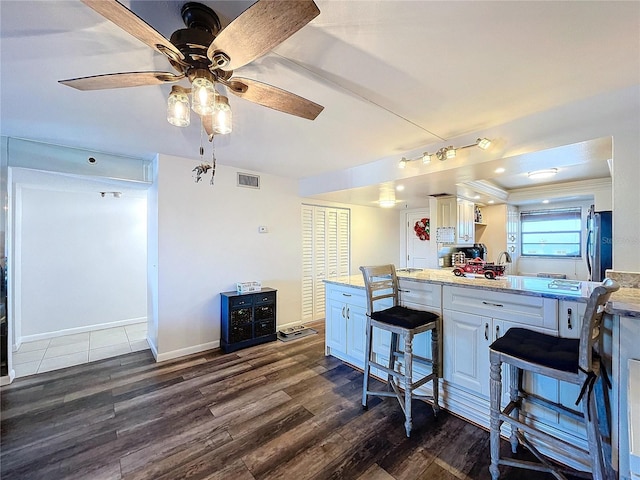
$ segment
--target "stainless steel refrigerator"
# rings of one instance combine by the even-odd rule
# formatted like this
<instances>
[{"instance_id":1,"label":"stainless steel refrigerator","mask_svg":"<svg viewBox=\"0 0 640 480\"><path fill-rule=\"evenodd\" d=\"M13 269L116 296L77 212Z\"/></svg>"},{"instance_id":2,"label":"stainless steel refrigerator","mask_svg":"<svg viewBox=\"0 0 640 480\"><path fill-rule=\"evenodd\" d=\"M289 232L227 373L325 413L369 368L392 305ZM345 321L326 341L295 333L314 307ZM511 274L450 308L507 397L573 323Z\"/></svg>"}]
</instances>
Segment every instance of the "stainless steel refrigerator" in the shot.
<instances>
[{"instance_id":1,"label":"stainless steel refrigerator","mask_svg":"<svg viewBox=\"0 0 640 480\"><path fill-rule=\"evenodd\" d=\"M589 209L587 220L586 260L589 273L589 280L599 282L604 280L605 270L612 268L612 211L606 211L596 212L593 205Z\"/></svg>"}]
</instances>

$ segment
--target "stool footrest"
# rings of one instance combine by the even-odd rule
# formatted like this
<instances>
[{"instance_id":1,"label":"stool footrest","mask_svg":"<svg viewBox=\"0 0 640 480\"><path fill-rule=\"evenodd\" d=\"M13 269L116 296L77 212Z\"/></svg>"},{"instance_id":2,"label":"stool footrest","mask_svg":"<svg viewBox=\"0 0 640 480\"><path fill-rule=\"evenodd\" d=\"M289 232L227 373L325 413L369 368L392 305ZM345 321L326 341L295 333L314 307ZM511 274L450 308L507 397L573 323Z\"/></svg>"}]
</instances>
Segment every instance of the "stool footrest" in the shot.
<instances>
[{"instance_id":1,"label":"stool footrest","mask_svg":"<svg viewBox=\"0 0 640 480\"><path fill-rule=\"evenodd\" d=\"M584 421L584 414L573 409L569 408L565 406L541 397L530 393L526 393L522 398L527 402L540 406L545 407L551 410L568 416L580 422Z\"/></svg>"},{"instance_id":2,"label":"stool footrest","mask_svg":"<svg viewBox=\"0 0 640 480\"><path fill-rule=\"evenodd\" d=\"M531 435L536 438L550 442L562 444L565 448L574 452L578 456L582 457L589 462L590 458L590 452L564 440L546 433L522 422L508 415L501 412L499 417L501 422L505 422L511 425L512 430L515 425L518 429L530 434ZM527 446L530 446L530 442L526 440ZM520 438L525 438L522 434Z\"/></svg>"}]
</instances>

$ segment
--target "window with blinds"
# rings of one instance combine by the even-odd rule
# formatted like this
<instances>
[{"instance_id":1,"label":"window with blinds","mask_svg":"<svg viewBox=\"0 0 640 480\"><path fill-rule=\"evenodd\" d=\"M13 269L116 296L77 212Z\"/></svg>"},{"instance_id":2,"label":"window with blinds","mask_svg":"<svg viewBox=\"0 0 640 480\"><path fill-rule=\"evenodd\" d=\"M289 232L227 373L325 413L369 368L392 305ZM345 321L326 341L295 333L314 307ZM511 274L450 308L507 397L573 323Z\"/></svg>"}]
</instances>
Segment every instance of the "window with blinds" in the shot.
<instances>
[{"instance_id":1,"label":"window with blinds","mask_svg":"<svg viewBox=\"0 0 640 480\"><path fill-rule=\"evenodd\" d=\"M569 258L581 257L582 212L580 207L571 208L551 209L527 211L521 211L520 215L521 235L521 251L523 256L536 257Z\"/></svg>"}]
</instances>

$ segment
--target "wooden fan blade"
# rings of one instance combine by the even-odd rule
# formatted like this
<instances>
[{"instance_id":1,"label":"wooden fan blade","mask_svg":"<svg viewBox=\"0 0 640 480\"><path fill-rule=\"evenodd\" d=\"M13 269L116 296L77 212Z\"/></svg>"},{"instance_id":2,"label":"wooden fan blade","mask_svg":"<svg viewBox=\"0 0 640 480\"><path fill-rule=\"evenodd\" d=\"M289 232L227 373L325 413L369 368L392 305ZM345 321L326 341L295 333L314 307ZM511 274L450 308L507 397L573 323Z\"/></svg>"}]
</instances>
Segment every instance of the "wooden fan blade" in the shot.
<instances>
[{"instance_id":1,"label":"wooden fan blade","mask_svg":"<svg viewBox=\"0 0 640 480\"><path fill-rule=\"evenodd\" d=\"M237 77L233 77L226 84L231 92L240 97L255 103L286 113L310 120L314 120L325 107L287 91L255 80Z\"/></svg>"},{"instance_id":2,"label":"wooden fan blade","mask_svg":"<svg viewBox=\"0 0 640 480\"><path fill-rule=\"evenodd\" d=\"M288 38L315 18L320 12L313 0L295 0L290 1L276 0L259 0L245 11L220 32L208 49L207 54L208 58L218 65L214 58L217 52L222 52L230 58L230 62L226 65L219 67L225 71L231 71L243 66L271 50Z\"/></svg>"},{"instance_id":3,"label":"wooden fan blade","mask_svg":"<svg viewBox=\"0 0 640 480\"><path fill-rule=\"evenodd\" d=\"M183 60L184 56L173 44L162 35L133 12L115 0L80 0L85 4L127 32L154 49L172 59L177 60Z\"/></svg>"},{"instance_id":4,"label":"wooden fan blade","mask_svg":"<svg viewBox=\"0 0 640 480\"><path fill-rule=\"evenodd\" d=\"M64 80L60 80L59 83L72 87L79 90L95 90L141 86L156 85L175 82L181 80L184 76L166 72L126 72L124 73L119 73L91 76Z\"/></svg>"}]
</instances>

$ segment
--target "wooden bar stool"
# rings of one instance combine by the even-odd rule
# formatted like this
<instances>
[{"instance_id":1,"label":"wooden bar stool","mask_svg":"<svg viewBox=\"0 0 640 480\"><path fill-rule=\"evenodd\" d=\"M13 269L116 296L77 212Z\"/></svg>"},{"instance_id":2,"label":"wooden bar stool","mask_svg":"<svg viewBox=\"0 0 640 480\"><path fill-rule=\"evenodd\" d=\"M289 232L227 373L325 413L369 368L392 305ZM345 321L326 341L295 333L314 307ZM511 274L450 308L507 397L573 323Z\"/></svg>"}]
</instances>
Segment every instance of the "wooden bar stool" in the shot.
<instances>
[{"instance_id":1,"label":"wooden bar stool","mask_svg":"<svg viewBox=\"0 0 640 480\"><path fill-rule=\"evenodd\" d=\"M405 415L405 429L408 438L412 428L411 402L412 398L431 399L435 416L439 412L438 397L440 318L437 314L408 308L399 305L398 290L398 281L394 264L378 266L360 267L364 277L367 300L367 311L364 376L362 406L367 409L368 395L396 397ZM382 365L372 359L373 327L391 332L391 338L388 365ZM431 330L431 344L432 360L415 355L412 350L413 336ZM370 391L368 387L371 365L387 373L388 391ZM413 362L429 366L431 373L419 379L413 380ZM413 391L431 380L434 393L432 397L418 394ZM392 299L392 306L382 309L375 303L385 299ZM404 372L395 366L397 358L403 360ZM402 350L400 350L399 339L402 339Z\"/></svg>"},{"instance_id":2,"label":"wooden bar stool","mask_svg":"<svg viewBox=\"0 0 640 480\"><path fill-rule=\"evenodd\" d=\"M605 420L606 412L598 412L597 403L606 408L606 400L597 401L592 391L595 384L599 379L609 381L601 361L604 306L612 293L618 290L618 283L606 278L603 284L595 288L589 298L583 320L580 339L560 338L521 328L512 328L490 346L490 443L491 459L490 472L493 480L500 478L499 465L513 466L551 473L555 478L566 480L563 468L545 458L532 444L531 440L538 439L544 441L547 446L560 452L573 452L576 459L581 459L592 466L592 475L595 480L614 478L610 463L603 452L603 441L599 424ZM522 407L528 403L542 406L585 423L588 443L588 451L539 430L527 420ZM523 388L523 370L582 386L576 405L582 402L582 413L555 402L526 392ZM519 443L525 445L541 463L499 457L500 429L503 421L511 425L510 442L514 454ZM510 364L510 403L501 411L501 363Z\"/></svg>"}]
</instances>

